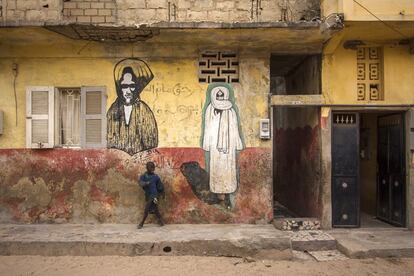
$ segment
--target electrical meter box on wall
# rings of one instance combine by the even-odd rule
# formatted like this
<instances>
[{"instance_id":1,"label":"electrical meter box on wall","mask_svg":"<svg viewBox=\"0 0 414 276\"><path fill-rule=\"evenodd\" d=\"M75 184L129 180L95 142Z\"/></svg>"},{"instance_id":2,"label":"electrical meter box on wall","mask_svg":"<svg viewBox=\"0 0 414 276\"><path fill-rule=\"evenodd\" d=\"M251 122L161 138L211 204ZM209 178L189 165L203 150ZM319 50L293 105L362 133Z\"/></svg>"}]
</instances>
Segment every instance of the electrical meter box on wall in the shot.
<instances>
[{"instance_id":1,"label":"electrical meter box on wall","mask_svg":"<svg viewBox=\"0 0 414 276\"><path fill-rule=\"evenodd\" d=\"M260 138L263 139L270 139L270 120L268 119L260 119Z\"/></svg>"}]
</instances>

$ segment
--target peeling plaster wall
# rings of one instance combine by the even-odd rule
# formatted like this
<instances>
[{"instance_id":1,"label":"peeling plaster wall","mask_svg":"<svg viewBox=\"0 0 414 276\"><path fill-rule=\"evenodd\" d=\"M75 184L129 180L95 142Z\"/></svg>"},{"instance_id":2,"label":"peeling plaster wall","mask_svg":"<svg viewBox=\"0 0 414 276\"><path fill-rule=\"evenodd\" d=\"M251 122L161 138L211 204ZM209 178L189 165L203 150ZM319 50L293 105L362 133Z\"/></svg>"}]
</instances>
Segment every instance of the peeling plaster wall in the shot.
<instances>
[{"instance_id":1,"label":"peeling plaster wall","mask_svg":"<svg viewBox=\"0 0 414 276\"><path fill-rule=\"evenodd\" d=\"M236 205L234 209L230 210L219 205L210 205L197 198L180 170L180 166L185 162L196 161L204 166L204 154L200 148L160 148L140 155L130 156L118 150L75 150L63 149L41 150L0 150L0 223L18 222L29 223L99 223L137 223L143 212L144 195L137 183L137 175L145 171L145 161L154 159L157 164L157 172L163 179L166 191L166 198L160 202L160 209L167 223L265 223L272 218L270 187L271 183L270 170L271 159L269 150L261 148L249 148L241 152L239 159L240 173L240 185L235 199Z\"/></svg>"},{"instance_id":2,"label":"peeling plaster wall","mask_svg":"<svg viewBox=\"0 0 414 276\"><path fill-rule=\"evenodd\" d=\"M218 204L210 205L199 199L180 169L184 162L196 162L205 170L204 151L200 148L201 124L202 117L201 110L204 103L207 85L198 83L198 45L173 46L161 43L156 50L143 44L132 49L134 56L144 59L149 65L155 77L141 94L142 99L151 107L158 125L159 141L158 148L133 155L114 149L57 149L25 150L25 86L52 86L59 87L94 86L107 86L107 110L116 97L113 76L113 65L122 58L131 55L131 45L90 44L80 55L78 50L86 44L65 39L58 44L30 45L30 50L16 38L13 45L0 45L0 74L0 108L5 114L4 134L0 136L0 221L4 223L11 222L68 222L79 223L83 222L136 223L142 213L145 196L137 183L137 176L143 172L146 161L154 160L157 165L157 171L164 181L166 188L166 200L161 202L161 211L168 223L264 223L272 219L271 174L271 151L269 142L260 140L258 136L258 120L267 116L267 96L269 89L269 70L268 53L253 54L240 49L240 83L233 85L235 98L240 114L240 122L246 148L239 153L238 161L239 173L239 186L235 196L235 207L231 210ZM18 73L16 81L17 107L17 126L16 126L12 63L18 64ZM51 33L50 42L55 35Z\"/></svg>"}]
</instances>

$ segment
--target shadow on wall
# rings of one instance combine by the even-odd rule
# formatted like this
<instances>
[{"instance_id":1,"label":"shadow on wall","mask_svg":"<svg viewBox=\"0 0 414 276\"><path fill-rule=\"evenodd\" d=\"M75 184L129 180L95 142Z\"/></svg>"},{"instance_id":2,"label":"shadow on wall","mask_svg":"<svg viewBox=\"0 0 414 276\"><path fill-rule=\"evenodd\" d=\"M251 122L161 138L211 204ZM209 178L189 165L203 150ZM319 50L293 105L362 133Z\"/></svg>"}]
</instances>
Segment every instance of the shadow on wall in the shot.
<instances>
[{"instance_id":1,"label":"shadow on wall","mask_svg":"<svg viewBox=\"0 0 414 276\"><path fill-rule=\"evenodd\" d=\"M183 163L180 170L186 179L194 194L198 199L210 205L214 205L216 204L229 210L235 207L235 193L225 194L219 194L211 192L209 179L210 179L209 173L207 171L200 167L199 162L191 162Z\"/></svg>"},{"instance_id":2,"label":"shadow on wall","mask_svg":"<svg viewBox=\"0 0 414 276\"><path fill-rule=\"evenodd\" d=\"M180 168L181 173L184 175L192 190L195 195L201 200L210 205L214 204L218 204L220 202L217 194L211 192L209 182L209 176L208 172L201 168L198 162L191 162L183 163Z\"/></svg>"}]
</instances>

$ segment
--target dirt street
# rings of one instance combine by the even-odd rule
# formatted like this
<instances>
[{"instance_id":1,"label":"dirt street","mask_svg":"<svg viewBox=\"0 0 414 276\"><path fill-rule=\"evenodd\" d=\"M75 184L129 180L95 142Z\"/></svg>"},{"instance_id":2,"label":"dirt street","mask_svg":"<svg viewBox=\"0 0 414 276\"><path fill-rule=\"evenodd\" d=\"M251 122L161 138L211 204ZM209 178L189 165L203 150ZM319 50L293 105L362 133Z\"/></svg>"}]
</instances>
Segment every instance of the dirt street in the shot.
<instances>
[{"instance_id":1,"label":"dirt street","mask_svg":"<svg viewBox=\"0 0 414 276\"><path fill-rule=\"evenodd\" d=\"M414 259L374 259L352 260L319 262L313 261L297 261L247 260L232 258L183 256L179 257L153 257L149 256L135 257L120 257L116 256L96 257L75 257L71 256L57 257L27 256L0 256L0 275L74 275L79 276L86 275L90 276L97 275L101 276L112 275L210 275L330 275L414 275Z\"/></svg>"}]
</instances>

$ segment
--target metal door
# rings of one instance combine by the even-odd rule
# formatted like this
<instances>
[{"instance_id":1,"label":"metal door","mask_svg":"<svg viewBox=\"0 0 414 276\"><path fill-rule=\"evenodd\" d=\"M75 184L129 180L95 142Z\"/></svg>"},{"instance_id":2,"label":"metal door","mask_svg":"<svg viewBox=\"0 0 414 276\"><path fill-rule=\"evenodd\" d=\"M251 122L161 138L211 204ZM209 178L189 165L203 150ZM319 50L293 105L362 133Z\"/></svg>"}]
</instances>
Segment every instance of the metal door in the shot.
<instances>
[{"instance_id":1,"label":"metal door","mask_svg":"<svg viewBox=\"0 0 414 276\"><path fill-rule=\"evenodd\" d=\"M358 113L334 113L332 117L333 118L332 127L332 223L333 227L359 227L360 222L359 217L359 118Z\"/></svg>"},{"instance_id":2,"label":"metal door","mask_svg":"<svg viewBox=\"0 0 414 276\"><path fill-rule=\"evenodd\" d=\"M378 161L377 201L377 217L385 221L394 225L401 226L405 226L405 179L404 136L404 119L403 114L395 114L391 115L381 116L378 119Z\"/></svg>"}]
</instances>

